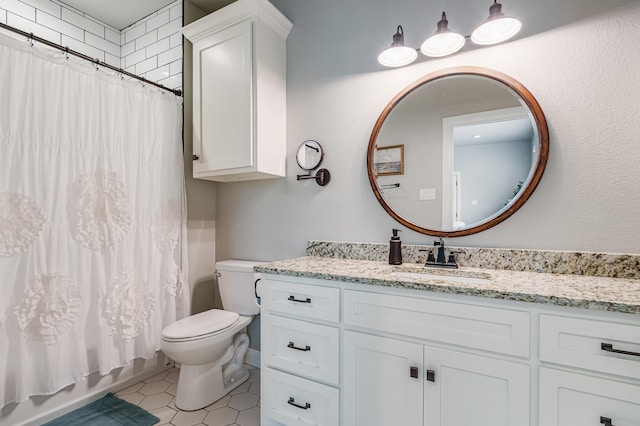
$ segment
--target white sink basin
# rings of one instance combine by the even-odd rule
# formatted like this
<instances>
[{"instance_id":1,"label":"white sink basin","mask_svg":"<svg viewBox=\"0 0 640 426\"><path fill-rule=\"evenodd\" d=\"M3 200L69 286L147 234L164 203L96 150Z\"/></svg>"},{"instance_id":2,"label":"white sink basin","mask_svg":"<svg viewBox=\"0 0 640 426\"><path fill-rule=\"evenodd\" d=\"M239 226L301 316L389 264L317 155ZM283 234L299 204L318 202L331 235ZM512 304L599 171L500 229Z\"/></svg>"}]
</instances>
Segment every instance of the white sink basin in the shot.
<instances>
[{"instance_id":1,"label":"white sink basin","mask_svg":"<svg viewBox=\"0 0 640 426\"><path fill-rule=\"evenodd\" d=\"M490 279L484 278L473 277L454 275L442 275L429 273L409 272L392 272L391 275L399 277L419 279L426 280L436 280L455 283L485 284L489 284L492 282Z\"/></svg>"}]
</instances>

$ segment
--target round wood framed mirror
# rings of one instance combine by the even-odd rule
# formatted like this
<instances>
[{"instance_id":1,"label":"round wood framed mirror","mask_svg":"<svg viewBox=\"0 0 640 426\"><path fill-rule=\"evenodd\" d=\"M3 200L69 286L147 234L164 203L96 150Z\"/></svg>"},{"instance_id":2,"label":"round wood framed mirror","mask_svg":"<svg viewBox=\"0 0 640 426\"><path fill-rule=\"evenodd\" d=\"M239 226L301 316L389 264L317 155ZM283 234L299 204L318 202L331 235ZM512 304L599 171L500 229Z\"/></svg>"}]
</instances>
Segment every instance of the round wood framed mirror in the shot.
<instances>
[{"instance_id":1,"label":"round wood framed mirror","mask_svg":"<svg viewBox=\"0 0 640 426\"><path fill-rule=\"evenodd\" d=\"M426 75L399 92L386 106L376 122L370 137L367 153L367 167L370 184L377 199L385 210L398 222L411 229L424 234L443 237L465 236L486 230L509 218L529 199L542 177L549 155L549 137L547 124L542 109L532 94L516 80L500 72L478 67L458 67L445 69Z\"/></svg>"}]
</instances>

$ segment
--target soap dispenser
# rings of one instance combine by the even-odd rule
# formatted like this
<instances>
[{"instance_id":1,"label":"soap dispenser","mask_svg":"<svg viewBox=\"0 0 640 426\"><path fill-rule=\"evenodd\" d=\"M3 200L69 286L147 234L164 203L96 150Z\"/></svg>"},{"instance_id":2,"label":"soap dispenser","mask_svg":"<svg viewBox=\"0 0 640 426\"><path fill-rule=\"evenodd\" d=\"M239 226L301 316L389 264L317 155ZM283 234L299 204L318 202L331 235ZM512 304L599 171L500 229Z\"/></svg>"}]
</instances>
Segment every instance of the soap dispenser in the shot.
<instances>
[{"instance_id":1,"label":"soap dispenser","mask_svg":"<svg viewBox=\"0 0 640 426\"><path fill-rule=\"evenodd\" d=\"M390 240L389 259L389 264L398 265L402 264L401 240L397 233L402 231L398 229L392 229L393 235Z\"/></svg>"}]
</instances>

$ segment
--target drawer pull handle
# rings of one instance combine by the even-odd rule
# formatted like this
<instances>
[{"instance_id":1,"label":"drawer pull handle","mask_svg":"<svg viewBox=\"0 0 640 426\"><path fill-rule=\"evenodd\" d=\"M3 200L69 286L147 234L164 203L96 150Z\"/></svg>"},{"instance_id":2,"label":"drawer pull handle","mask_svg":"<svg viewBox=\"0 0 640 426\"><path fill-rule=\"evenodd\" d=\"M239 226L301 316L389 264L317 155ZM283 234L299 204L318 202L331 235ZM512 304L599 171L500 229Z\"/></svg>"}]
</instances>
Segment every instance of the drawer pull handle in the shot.
<instances>
[{"instance_id":1,"label":"drawer pull handle","mask_svg":"<svg viewBox=\"0 0 640 426\"><path fill-rule=\"evenodd\" d=\"M606 426L616 426L612 424L612 419L610 418L605 417L601 416L600 419L600 423Z\"/></svg>"},{"instance_id":2,"label":"drawer pull handle","mask_svg":"<svg viewBox=\"0 0 640 426\"><path fill-rule=\"evenodd\" d=\"M635 356L640 356L640 352L635 352L616 349L614 349L612 344L602 343L601 344L601 349L608 352L616 353Z\"/></svg>"},{"instance_id":3,"label":"drawer pull handle","mask_svg":"<svg viewBox=\"0 0 640 426\"><path fill-rule=\"evenodd\" d=\"M290 295L288 298L289 301L297 302L302 303L311 303L311 299L309 298L304 299L306 300L296 299L294 295Z\"/></svg>"},{"instance_id":4,"label":"drawer pull handle","mask_svg":"<svg viewBox=\"0 0 640 426\"><path fill-rule=\"evenodd\" d=\"M311 407L310 403L307 402L303 405L296 403L294 398L292 397L290 397L287 403L298 408L306 410L310 408Z\"/></svg>"},{"instance_id":5,"label":"drawer pull handle","mask_svg":"<svg viewBox=\"0 0 640 426\"><path fill-rule=\"evenodd\" d=\"M311 350L310 346L306 345L304 348L295 346L294 342L288 342L290 343L286 346L289 348L301 351L309 351Z\"/></svg>"}]
</instances>

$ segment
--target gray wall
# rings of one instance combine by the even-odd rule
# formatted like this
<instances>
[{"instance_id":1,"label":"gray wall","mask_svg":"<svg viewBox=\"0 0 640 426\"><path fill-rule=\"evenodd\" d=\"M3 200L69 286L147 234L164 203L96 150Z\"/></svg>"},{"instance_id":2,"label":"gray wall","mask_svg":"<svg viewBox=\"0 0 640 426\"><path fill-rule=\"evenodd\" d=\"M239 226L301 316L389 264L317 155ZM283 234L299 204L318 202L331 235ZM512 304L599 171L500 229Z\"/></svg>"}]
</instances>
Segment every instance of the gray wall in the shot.
<instances>
[{"instance_id":1,"label":"gray wall","mask_svg":"<svg viewBox=\"0 0 640 426\"><path fill-rule=\"evenodd\" d=\"M550 159L540 185L527 204L508 220L480 234L449 240L449 244L472 246L592 251L640 254L640 190L640 151L636 143L640 128L640 88L636 76L640 63L636 42L640 5L637 1L598 2L590 0L536 3L529 6L514 0L512 14L520 16L526 26L564 24L552 29L543 27L537 34L525 34L511 43L480 49L467 50L447 59L425 61L397 70L382 69L376 62L377 53L389 43L396 24L403 23L408 44L419 45L419 38L432 30L423 28L424 22L431 22L422 2L406 1L399 4L378 0L324 1L272 0L295 23L288 40L288 82L287 179L224 184L217 186L216 257L267 260L303 256L307 239L345 241L386 242L397 223L385 213L372 194L367 177L365 158L369 135L380 112L396 92L428 72L452 66L471 65L495 69L516 78L534 94L548 118L551 141ZM305 139L317 139L327 150L323 166L331 170L332 182L323 188L310 181L296 181L295 149ZM402 239L408 243L430 243L434 239L403 228ZM431 12L434 29L439 9ZM487 14L483 6L477 16Z\"/></svg>"},{"instance_id":2,"label":"gray wall","mask_svg":"<svg viewBox=\"0 0 640 426\"><path fill-rule=\"evenodd\" d=\"M192 126L193 118L192 71L192 45L185 40L184 47L184 123L185 165L187 200L187 220L189 267L189 280L192 301L191 308L191 313L198 313L216 306L221 307L214 272L215 265L216 211L216 183L193 178L192 146L193 136ZM190 23L205 15L203 11L189 1L184 1L184 25Z\"/></svg>"}]
</instances>

